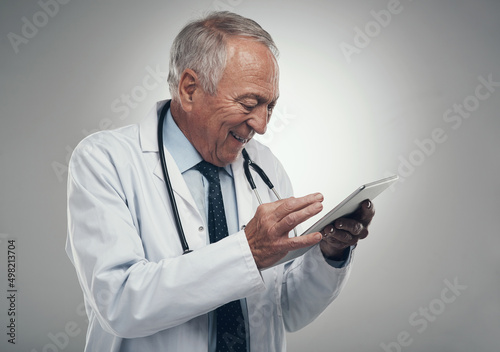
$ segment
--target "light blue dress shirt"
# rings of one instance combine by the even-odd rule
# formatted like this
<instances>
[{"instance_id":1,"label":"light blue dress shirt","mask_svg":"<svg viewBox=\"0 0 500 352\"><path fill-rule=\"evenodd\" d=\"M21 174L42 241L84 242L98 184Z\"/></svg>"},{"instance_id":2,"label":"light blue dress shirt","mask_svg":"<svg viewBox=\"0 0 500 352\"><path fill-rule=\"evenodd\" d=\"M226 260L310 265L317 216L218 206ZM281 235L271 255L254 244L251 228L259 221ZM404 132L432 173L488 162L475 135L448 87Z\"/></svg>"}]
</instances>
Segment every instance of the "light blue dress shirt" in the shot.
<instances>
[{"instance_id":1,"label":"light blue dress shirt","mask_svg":"<svg viewBox=\"0 0 500 352\"><path fill-rule=\"evenodd\" d=\"M204 214L205 228L207 228L208 210L208 197L209 185L208 181L199 171L194 168L203 158L185 136L174 121L169 108L163 128L164 145L172 156L189 188L199 210L201 214ZM230 165L227 165L219 174L229 235L239 231L238 224L238 218L236 196L232 170ZM208 313L209 328L209 352L216 352L216 321L214 312ZM241 302L244 318L247 326L246 330L247 334L247 343L249 342L248 315L246 300L242 298ZM207 245L211 242L207 234Z\"/></svg>"}]
</instances>

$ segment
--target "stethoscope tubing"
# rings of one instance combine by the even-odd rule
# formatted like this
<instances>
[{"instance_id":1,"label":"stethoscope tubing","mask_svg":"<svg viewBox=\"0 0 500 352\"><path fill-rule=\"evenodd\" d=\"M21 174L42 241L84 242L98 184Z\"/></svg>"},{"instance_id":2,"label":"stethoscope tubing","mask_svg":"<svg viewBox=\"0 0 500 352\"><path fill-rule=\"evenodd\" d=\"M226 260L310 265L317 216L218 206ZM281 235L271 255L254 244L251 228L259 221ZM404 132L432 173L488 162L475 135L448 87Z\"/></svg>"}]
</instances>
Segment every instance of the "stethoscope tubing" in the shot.
<instances>
[{"instance_id":1,"label":"stethoscope tubing","mask_svg":"<svg viewBox=\"0 0 500 352\"><path fill-rule=\"evenodd\" d=\"M161 111L157 129L159 154L166 186L176 225L176 226L184 255L193 251L189 248L184 232L173 190L170 180L164 151L163 138L163 128L164 120L170 104L168 101L163 107Z\"/></svg>"},{"instance_id":2,"label":"stethoscope tubing","mask_svg":"<svg viewBox=\"0 0 500 352\"><path fill-rule=\"evenodd\" d=\"M165 155L163 141L163 128L165 117L170 106L170 102L167 102L161 109L158 122L157 133L158 146L163 175L165 180L167 191L175 221L176 227L184 255L185 254L192 252L187 242L180 217L169 175ZM247 151L243 148L242 153L244 160L244 169L245 175L260 205L263 204L250 171L250 167L260 176L263 181L275 195L278 200L282 199L269 178L259 165L255 164L250 158ZM294 227L294 235L297 236L296 230Z\"/></svg>"}]
</instances>

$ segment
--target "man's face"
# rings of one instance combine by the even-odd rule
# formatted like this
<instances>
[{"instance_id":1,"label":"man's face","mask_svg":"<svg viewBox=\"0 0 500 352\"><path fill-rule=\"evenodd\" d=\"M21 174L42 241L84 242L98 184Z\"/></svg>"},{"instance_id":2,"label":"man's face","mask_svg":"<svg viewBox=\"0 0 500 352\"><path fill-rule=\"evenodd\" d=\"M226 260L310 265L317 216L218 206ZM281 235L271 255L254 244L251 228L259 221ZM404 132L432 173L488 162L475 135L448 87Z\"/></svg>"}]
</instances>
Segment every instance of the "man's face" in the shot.
<instances>
[{"instance_id":1,"label":"man's face","mask_svg":"<svg viewBox=\"0 0 500 352\"><path fill-rule=\"evenodd\" d=\"M251 40L240 38L233 38L228 41L227 64L218 86L216 96L211 96L198 87L193 95L192 111L188 114L187 123L183 131L186 136L206 161L219 166L224 166L235 161L248 141L257 133L262 134L266 131L266 127L279 94L278 83L279 75L277 62L272 54L265 45Z\"/></svg>"}]
</instances>

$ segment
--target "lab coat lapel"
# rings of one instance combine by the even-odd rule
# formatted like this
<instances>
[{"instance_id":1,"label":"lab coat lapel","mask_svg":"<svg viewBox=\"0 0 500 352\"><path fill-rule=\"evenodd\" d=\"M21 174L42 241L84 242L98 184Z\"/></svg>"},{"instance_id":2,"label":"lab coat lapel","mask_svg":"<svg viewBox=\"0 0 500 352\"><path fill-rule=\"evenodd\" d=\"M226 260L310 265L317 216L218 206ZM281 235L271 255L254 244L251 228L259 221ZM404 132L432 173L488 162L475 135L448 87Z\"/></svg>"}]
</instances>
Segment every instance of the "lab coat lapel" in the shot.
<instances>
[{"instance_id":1,"label":"lab coat lapel","mask_svg":"<svg viewBox=\"0 0 500 352\"><path fill-rule=\"evenodd\" d=\"M196 204L188 187L173 158L166 148L164 148L164 151L167 164L168 172L171 184L173 189L176 194L190 204L196 211L198 210ZM158 161L154 170L154 175L160 179L165 183L162 167L160 161ZM166 193L166 187L165 190Z\"/></svg>"},{"instance_id":2,"label":"lab coat lapel","mask_svg":"<svg viewBox=\"0 0 500 352\"><path fill-rule=\"evenodd\" d=\"M170 105L170 101L162 101L157 103L156 107L150 110L146 117L140 124L140 142L143 153L152 152L158 153L157 127L158 123L158 115L165 103ZM173 158L166 148L164 148L166 162L167 164L169 176L174 192L191 206L192 210L196 213L198 213L198 209L194 200ZM153 169L153 174L161 180L165 186L157 191L165 193L166 195L166 187L161 163L158 155L157 161ZM165 205L169 208L168 204Z\"/></svg>"}]
</instances>

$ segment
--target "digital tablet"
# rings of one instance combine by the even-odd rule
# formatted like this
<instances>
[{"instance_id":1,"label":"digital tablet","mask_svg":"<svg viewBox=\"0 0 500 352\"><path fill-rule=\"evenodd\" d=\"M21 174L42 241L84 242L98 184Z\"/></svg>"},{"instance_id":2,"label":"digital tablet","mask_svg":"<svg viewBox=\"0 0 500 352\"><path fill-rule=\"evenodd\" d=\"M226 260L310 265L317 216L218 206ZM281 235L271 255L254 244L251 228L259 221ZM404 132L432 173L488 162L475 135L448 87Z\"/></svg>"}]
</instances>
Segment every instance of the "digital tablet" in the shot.
<instances>
[{"instance_id":1,"label":"digital tablet","mask_svg":"<svg viewBox=\"0 0 500 352\"><path fill-rule=\"evenodd\" d=\"M362 185L331 210L319 220L305 231L301 234L303 235L320 231L325 227L337 219L353 212L359 207L360 203L367 199L373 200L376 197L386 189L397 181L399 177L395 175L380 180ZM292 251L291 251L283 258L272 266L277 265L296 258L308 251L312 247L307 247Z\"/></svg>"}]
</instances>

